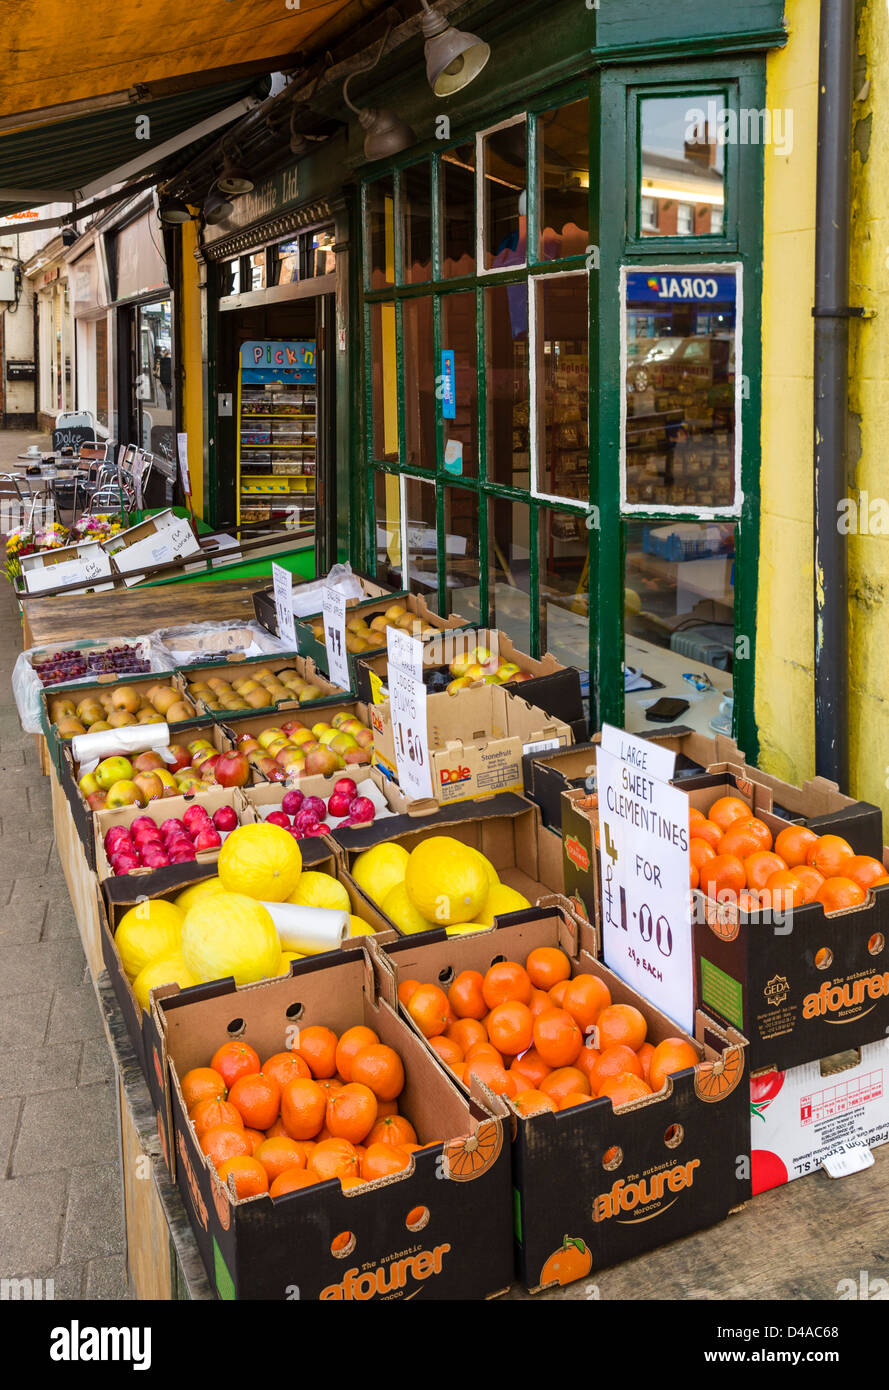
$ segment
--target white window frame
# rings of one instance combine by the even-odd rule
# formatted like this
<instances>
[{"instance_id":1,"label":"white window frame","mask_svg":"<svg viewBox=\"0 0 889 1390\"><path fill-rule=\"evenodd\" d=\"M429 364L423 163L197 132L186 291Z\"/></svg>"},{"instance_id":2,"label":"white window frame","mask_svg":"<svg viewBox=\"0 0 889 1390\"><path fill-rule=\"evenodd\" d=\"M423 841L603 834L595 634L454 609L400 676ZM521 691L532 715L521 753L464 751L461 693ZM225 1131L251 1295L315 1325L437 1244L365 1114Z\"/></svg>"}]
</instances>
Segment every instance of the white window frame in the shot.
<instances>
[{"instance_id":1,"label":"white window frame","mask_svg":"<svg viewBox=\"0 0 889 1390\"><path fill-rule=\"evenodd\" d=\"M744 500L741 477L743 377L743 266L739 261L701 263L671 263L652 265L622 264L620 270L620 429L619 452L620 486L620 516L636 516L654 519L679 515L690 515L703 520L740 520ZM734 274L736 287L734 337L735 377L734 499L731 507L697 506L691 503L654 506L644 503L630 503L627 499L627 462L626 443L627 409L626 376L628 368L627 319L627 275L641 271L695 278L712 274Z\"/></svg>"},{"instance_id":2,"label":"white window frame","mask_svg":"<svg viewBox=\"0 0 889 1390\"><path fill-rule=\"evenodd\" d=\"M560 509L571 510L582 514L591 512L590 498L585 501L575 498L566 498L543 491L540 485L539 408L538 342L537 301L536 286L547 281L568 277L583 278L588 303L589 285L589 272L581 269L570 270L530 276L528 282L528 299L530 400L529 407L530 497L536 500L557 504ZM587 486L589 477L590 422L588 415L587 464ZM589 315L587 315L587 351L589 363Z\"/></svg>"},{"instance_id":3,"label":"white window frame","mask_svg":"<svg viewBox=\"0 0 889 1390\"><path fill-rule=\"evenodd\" d=\"M506 272L528 268L528 239L526 235L526 249L523 261L507 266L486 268L485 223L484 143L487 138L501 130L520 124L525 125L526 159L526 178L525 195L527 201L528 195L527 177L529 165L528 135L530 118L527 112L523 111L512 117L482 131L477 132L475 138L476 172L476 277L495 277ZM526 226L530 225L526 200Z\"/></svg>"},{"instance_id":4,"label":"white window frame","mask_svg":"<svg viewBox=\"0 0 889 1390\"><path fill-rule=\"evenodd\" d=\"M690 236L694 235L695 220L695 205L681 200L677 200L677 236ZM687 229L680 229L679 220L679 215L680 209L687 209L690 214L689 225Z\"/></svg>"},{"instance_id":5,"label":"white window frame","mask_svg":"<svg viewBox=\"0 0 889 1390\"><path fill-rule=\"evenodd\" d=\"M644 192L640 194L640 232L645 231L652 231L656 232L659 230L657 217L658 205L659 200ZM650 203L653 208L653 220L647 221L646 222L643 209L645 203Z\"/></svg>"}]
</instances>

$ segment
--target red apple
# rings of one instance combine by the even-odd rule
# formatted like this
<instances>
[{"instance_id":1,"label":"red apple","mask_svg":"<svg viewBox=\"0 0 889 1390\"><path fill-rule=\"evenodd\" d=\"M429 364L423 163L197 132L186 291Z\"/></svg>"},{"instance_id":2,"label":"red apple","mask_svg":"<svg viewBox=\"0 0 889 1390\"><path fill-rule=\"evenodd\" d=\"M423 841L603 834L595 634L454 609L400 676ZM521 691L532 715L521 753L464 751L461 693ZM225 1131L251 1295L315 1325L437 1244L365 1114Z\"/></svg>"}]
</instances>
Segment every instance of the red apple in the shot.
<instances>
[{"instance_id":1,"label":"red apple","mask_svg":"<svg viewBox=\"0 0 889 1390\"><path fill-rule=\"evenodd\" d=\"M350 798L346 795L335 792L329 797L327 808L327 812L333 817L337 819L343 818L349 815L350 807L352 803L356 798Z\"/></svg>"},{"instance_id":2,"label":"red apple","mask_svg":"<svg viewBox=\"0 0 889 1390\"><path fill-rule=\"evenodd\" d=\"M120 852L112 856L110 861L115 875L120 875L128 873L140 867L140 861L136 856L135 852Z\"/></svg>"},{"instance_id":3,"label":"red apple","mask_svg":"<svg viewBox=\"0 0 889 1390\"><path fill-rule=\"evenodd\" d=\"M215 774L217 782L221 785L227 787L241 787L248 784L250 777L250 766L246 756L240 752L228 752L218 756L215 763Z\"/></svg>"},{"instance_id":4,"label":"red apple","mask_svg":"<svg viewBox=\"0 0 889 1390\"><path fill-rule=\"evenodd\" d=\"M105 792L97 791L87 795L87 803L92 811L107 810L107 796Z\"/></svg>"},{"instance_id":5,"label":"red apple","mask_svg":"<svg viewBox=\"0 0 889 1390\"><path fill-rule=\"evenodd\" d=\"M141 829L157 830L157 825L153 818L145 815L136 818L132 821L129 828L131 834L135 834L135 832Z\"/></svg>"},{"instance_id":6,"label":"red apple","mask_svg":"<svg viewBox=\"0 0 889 1390\"><path fill-rule=\"evenodd\" d=\"M133 831L132 838L135 844L141 847L142 844L153 842L160 844L164 841L158 828L155 826L150 829L146 827L141 827Z\"/></svg>"},{"instance_id":7,"label":"red apple","mask_svg":"<svg viewBox=\"0 0 889 1390\"><path fill-rule=\"evenodd\" d=\"M276 810L272 812L265 818L267 823L279 826L286 829L290 828L291 822L290 818L285 812Z\"/></svg>"},{"instance_id":8,"label":"red apple","mask_svg":"<svg viewBox=\"0 0 889 1390\"><path fill-rule=\"evenodd\" d=\"M229 806L224 806L217 809L212 818L212 823L220 833L225 833L234 830L239 825L237 814L233 808Z\"/></svg>"},{"instance_id":9,"label":"red apple","mask_svg":"<svg viewBox=\"0 0 889 1390\"><path fill-rule=\"evenodd\" d=\"M212 782L216 780L216 768L220 759L220 755L214 753L201 762L199 770L200 777L203 782Z\"/></svg>"},{"instance_id":10,"label":"red apple","mask_svg":"<svg viewBox=\"0 0 889 1390\"><path fill-rule=\"evenodd\" d=\"M194 843L194 847L195 851L199 851L219 848L222 842L220 835L216 829L210 823L207 826L200 829L195 836Z\"/></svg>"},{"instance_id":11,"label":"red apple","mask_svg":"<svg viewBox=\"0 0 889 1390\"><path fill-rule=\"evenodd\" d=\"M171 744L169 751L172 756L172 761L164 764L172 774L191 765L191 755L187 747L181 744Z\"/></svg>"},{"instance_id":12,"label":"red apple","mask_svg":"<svg viewBox=\"0 0 889 1390\"><path fill-rule=\"evenodd\" d=\"M305 794L299 790L291 790L285 793L282 802L282 810L287 814L291 816L295 815L301 808L305 800Z\"/></svg>"},{"instance_id":13,"label":"red apple","mask_svg":"<svg viewBox=\"0 0 889 1390\"><path fill-rule=\"evenodd\" d=\"M152 750L141 753L132 760L133 769L137 772L152 772L166 767L163 759L159 753Z\"/></svg>"}]
</instances>

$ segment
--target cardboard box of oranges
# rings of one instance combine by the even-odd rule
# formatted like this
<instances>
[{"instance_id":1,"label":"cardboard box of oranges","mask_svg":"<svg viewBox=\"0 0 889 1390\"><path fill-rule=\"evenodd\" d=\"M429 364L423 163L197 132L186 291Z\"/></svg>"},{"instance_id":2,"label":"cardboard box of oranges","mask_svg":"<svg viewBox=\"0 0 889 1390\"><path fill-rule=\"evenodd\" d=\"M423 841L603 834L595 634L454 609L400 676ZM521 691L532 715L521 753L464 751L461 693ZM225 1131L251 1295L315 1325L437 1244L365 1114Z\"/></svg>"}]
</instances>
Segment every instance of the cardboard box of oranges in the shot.
<instances>
[{"instance_id":1,"label":"cardboard box of oranges","mask_svg":"<svg viewBox=\"0 0 889 1390\"><path fill-rule=\"evenodd\" d=\"M595 959L593 932L564 913L539 908L502 920L484 933L450 938L444 933L370 943L386 999L396 1006L450 1076L490 1108L511 1119L516 1196L515 1235L519 1275L532 1292L576 1280L723 1219L744 1197L736 1159L748 1150L749 1130L745 1038L698 1012L693 1039Z\"/></svg>"},{"instance_id":2,"label":"cardboard box of oranges","mask_svg":"<svg viewBox=\"0 0 889 1390\"><path fill-rule=\"evenodd\" d=\"M371 958L362 951L296 964L292 977L235 990L230 983L170 997L155 995L154 1019L160 1066L167 1077L177 1180L210 1280L220 1299L363 1301L378 1299L466 1300L489 1297L506 1289L513 1278L511 1162L503 1118L490 1116L450 1081L415 1032L378 993ZM259 1059L263 1076L249 1072Z\"/></svg>"}]
</instances>

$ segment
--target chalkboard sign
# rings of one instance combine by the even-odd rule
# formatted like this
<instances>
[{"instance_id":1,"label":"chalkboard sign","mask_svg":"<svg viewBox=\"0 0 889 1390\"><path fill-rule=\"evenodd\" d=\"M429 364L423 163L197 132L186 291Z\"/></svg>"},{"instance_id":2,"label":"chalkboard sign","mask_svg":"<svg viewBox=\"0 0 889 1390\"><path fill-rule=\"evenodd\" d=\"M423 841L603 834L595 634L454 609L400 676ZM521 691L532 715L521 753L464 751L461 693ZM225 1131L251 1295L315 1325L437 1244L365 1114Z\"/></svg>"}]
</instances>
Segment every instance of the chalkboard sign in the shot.
<instances>
[{"instance_id":1,"label":"chalkboard sign","mask_svg":"<svg viewBox=\"0 0 889 1390\"><path fill-rule=\"evenodd\" d=\"M93 427L86 425L72 425L52 430L52 448L53 452L70 447L78 451L81 444L95 442L95 431Z\"/></svg>"}]
</instances>

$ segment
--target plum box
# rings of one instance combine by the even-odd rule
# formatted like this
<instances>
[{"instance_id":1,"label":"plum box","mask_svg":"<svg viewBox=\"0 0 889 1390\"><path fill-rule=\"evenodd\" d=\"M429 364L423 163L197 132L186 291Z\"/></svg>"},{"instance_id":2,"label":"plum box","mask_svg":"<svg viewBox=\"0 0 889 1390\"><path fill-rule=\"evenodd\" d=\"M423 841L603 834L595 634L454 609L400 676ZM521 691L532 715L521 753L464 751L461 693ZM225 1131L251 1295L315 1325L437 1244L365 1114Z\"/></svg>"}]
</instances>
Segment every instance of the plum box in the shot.
<instances>
[{"instance_id":1,"label":"plum box","mask_svg":"<svg viewBox=\"0 0 889 1390\"><path fill-rule=\"evenodd\" d=\"M330 725L339 716L356 717L366 730L370 725L370 715L367 706L355 700L342 700L324 706L316 711L314 706L302 706L296 711L288 712L287 718L277 719L268 713L253 715L234 714L227 717L221 726L236 748L245 738L260 740L262 735L274 731L289 737L285 724L302 725L312 730L319 722ZM275 772L270 763L264 769L254 761L251 780L254 784L272 781L284 782L289 786L301 785L302 776L289 776L281 763ZM341 758L343 775L351 775L352 768L370 765L373 757L371 740L365 735L358 735L367 739L365 747L353 751L353 760L346 766L345 757ZM278 760L269 752L271 763ZM257 751L256 758L263 755Z\"/></svg>"},{"instance_id":2,"label":"plum box","mask_svg":"<svg viewBox=\"0 0 889 1390\"><path fill-rule=\"evenodd\" d=\"M485 971L503 959L524 963L531 951L541 946L560 947L571 959L572 975L593 974L607 985L614 1003L632 1004L646 1016L650 1042L679 1037L692 1044L700 1061L667 1078L661 1091L614 1110L610 1098L596 1098L559 1112L525 1117L474 1079L471 1089L493 1112L511 1116L517 1269L526 1287L533 1292L571 1282L721 1221L745 1198L737 1157L747 1151L749 1133L745 1038L698 1012L693 1039L595 959L595 933L565 912L542 907L502 919L487 932L448 938L444 932L371 943L384 997L396 1008L400 981L437 982L444 990L461 970Z\"/></svg>"},{"instance_id":3,"label":"plum box","mask_svg":"<svg viewBox=\"0 0 889 1390\"><path fill-rule=\"evenodd\" d=\"M525 753L572 745L574 737L568 725L551 719L546 712L498 685L476 686L463 690L456 699L446 693L430 695L426 699L428 747L434 799L442 806L504 792L522 793L524 785L522 758ZM372 705L370 713L374 739L374 761L387 775L398 781L390 704Z\"/></svg>"},{"instance_id":4,"label":"plum box","mask_svg":"<svg viewBox=\"0 0 889 1390\"><path fill-rule=\"evenodd\" d=\"M253 823L256 814L241 790L237 788L212 787L193 795L166 797L148 803L147 807L129 806L118 809L99 811L94 815L95 859L97 872L101 881L116 876L105 848L105 837L113 827L118 826L129 829L135 820L145 817L152 819L159 828L166 819L182 819L192 806L202 807L211 818L222 808L227 807L234 811L239 824ZM216 864L220 846L196 850L196 860L202 863ZM143 878L154 873L155 869L142 865L129 871L127 877ZM223 842L229 831L218 832Z\"/></svg>"},{"instance_id":5,"label":"plum box","mask_svg":"<svg viewBox=\"0 0 889 1390\"><path fill-rule=\"evenodd\" d=\"M351 769L348 773L339 772L329 776L303 776L294 788L277 783L266 783L245 788L245 796L259 819L264 820L274 811L281 811L284 798L294 790L301 792L305 798L318 797L327 805L338 782L347 776L355 783L358 796L370 799L375 805L374 823L405 813L406 807L405 799L399 788L383 776L375 767L359 766ZM323 821L333 830L344 824L346 817L335 817L329 811Z\"/></svg>"},{"instance_id":6,"label":"plum box","mask_svg":"<svg viewBox=\"0 0 889 1390\"><path fill-rule=\"evenodd\" d=\"M321 617L321 586L323 581L313 581L294 586L293 595L294 612L310 617ZM347 610L353 609L360 601L386 598L390 601L400 601L404 596L404 590L392 590L363 574L353 571L354 576L358 581L362 591L362 599L347 599ZM279 636L273 587L254 593L253 599L255 616L260 624L275 637Z\"/></svg>"},{"instance_id":7,"label":"plum box","mask_svg":"<svg viewBox=\"0 0 889 1390\"><path fill-rule=\"evenodd\" d=\"M826 1161L839 1160L852 1149L871 1149L889 1142L889 1039L885 1039L783 1071L772 1069L750 1077L750 1175L752 1196L819 1170Z\"/></svg>"},{"instance_id":8,"label":"plum box","mask_svg":"<svg viewBox=\"0 0 889 1390\"><path fill-rule=\"evenodd\" d=\"M378 997L373 963L364 950L294 963L291 977L236 989L229 981L166 997L162 990L154 998L154 1031L161 1048L161 1069L167 1080L176 1158L176 1177L212 1286L220 1299L360 1301L387 1299L465 1300L486 1298L503 1292L512 1281L510 1145L505 1140L505 1121L458 1091L393 1006ZM293 1045L300 1026L325 1025L339 1034L358 1023L368 1026L402 1057L406 1079L398 1107L412 1121L422 1145L404 1172L345 1191L337 1178L274 1198L267 1194L236 1201L198 1145L184 1105L180 1079L190 1068L206 1066L220 1044L240 1036L264 1058Z\"/></svg>"},{"instance_id":9,"label":"plum box","mask_svg":"<svg viewBox=\"0 0 889 1390\"><path fill-rule=\"evenodd\" d=\"M293 655L285 658L264 656L233 664L206 663L189 667L187 671L176 673L181 689L190 693L190 697L201 712L222 720L232 715L252 713L270 715L277 712L307 710L348 700L353 694L331 683L310 658ZM246 708L223 706L213 710L206 702L207 696L193 687L220 680L232 685L234 681L252 680L261 694L264 683L255 679L260 672L279 681L282 676L291 676L294 672L298 679L320 692L314 699L302 700L295 693L289 698L273 699L270 692L266 703Z\"/></svg>"}]
</instances>

